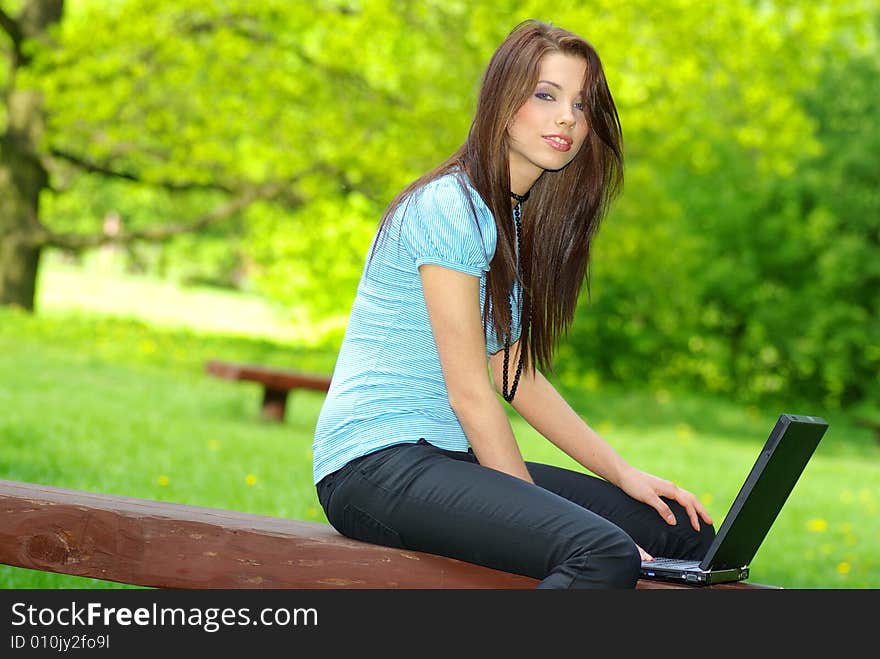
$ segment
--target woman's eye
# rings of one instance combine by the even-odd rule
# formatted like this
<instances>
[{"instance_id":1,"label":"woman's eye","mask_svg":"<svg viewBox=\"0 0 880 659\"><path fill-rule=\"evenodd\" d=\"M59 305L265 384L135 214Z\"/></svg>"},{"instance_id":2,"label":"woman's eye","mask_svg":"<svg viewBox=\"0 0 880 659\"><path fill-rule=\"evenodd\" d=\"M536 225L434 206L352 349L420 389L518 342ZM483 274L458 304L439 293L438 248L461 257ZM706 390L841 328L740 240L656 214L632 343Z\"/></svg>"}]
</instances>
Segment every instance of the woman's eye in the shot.
<instances>
[{"instance_id":1,"label":"woman's eye","mask_svg":"<svg viewBox=\"0 0 880 659\"><path fill-rule=\"evenodd\" d=\"M552 101L556 100L552 94L548 92L536 92L535 97L541 100L548 101ZM578 101L573 104L574 109L577 111L583 111L585 103L582 101Z\"/></svg>"}]
</instances>

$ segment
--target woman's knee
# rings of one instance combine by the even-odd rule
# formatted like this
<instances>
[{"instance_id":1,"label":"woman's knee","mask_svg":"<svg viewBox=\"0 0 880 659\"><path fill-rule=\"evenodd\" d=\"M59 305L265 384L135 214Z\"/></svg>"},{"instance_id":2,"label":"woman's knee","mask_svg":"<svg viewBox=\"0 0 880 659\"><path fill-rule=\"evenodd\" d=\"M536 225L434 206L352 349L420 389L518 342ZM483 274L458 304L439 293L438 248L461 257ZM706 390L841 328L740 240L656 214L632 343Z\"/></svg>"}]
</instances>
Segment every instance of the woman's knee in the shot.
<instances>
[{"instance_id":1,"label":"woman's knee","mask_svg":"<svg viewBox=\"0 0 880 659\"><path fill-rule=\"evenodd\" d=\"M634 588L640 573L641 557L636 544L627 533L620 531L604 545L591 552L591 561L595 563L597 570L607 581L609 588Z\"/></svg>"},{"instance_id":2,"label":"woman's knee","mask_svg":"<svg viewBox=\"0 0 880 659\"><path fill-rule=\"evenodd\" d=\"M672 558L699 560L703 558L714 540L716 533L714 526L698 519L700 528L697 532L693 527L685 509L675 502L669 503L676 517L677 524L669 529L667 545L661 555Z\"/></svg>"},{"instance_id":3,"label":"woman's knee","mask_svg":"<svg viewBox=\"0 0 880 659\"><path fill-rule=\"evenodd\" d=\"M694 532L691 526L689 556L686 558L701 559L704 557L715 538L716 532L714 526L706 523L700 520L700 528L699 532Z\"/></svg>"},{"instance_id":4,"label":"woman's knee","mask_svg":"<svg viewBox=\"0 0 880 659\"><path fill-rule=\"evenodd\" d=\"M593 531L575 539L569 547L566 560L557 565L541 583L539 588L588 588L627 589L634 588L638 579L641 560L636 544L625 532L609 524L600 537Z\"/></svg>"}]
</instances>

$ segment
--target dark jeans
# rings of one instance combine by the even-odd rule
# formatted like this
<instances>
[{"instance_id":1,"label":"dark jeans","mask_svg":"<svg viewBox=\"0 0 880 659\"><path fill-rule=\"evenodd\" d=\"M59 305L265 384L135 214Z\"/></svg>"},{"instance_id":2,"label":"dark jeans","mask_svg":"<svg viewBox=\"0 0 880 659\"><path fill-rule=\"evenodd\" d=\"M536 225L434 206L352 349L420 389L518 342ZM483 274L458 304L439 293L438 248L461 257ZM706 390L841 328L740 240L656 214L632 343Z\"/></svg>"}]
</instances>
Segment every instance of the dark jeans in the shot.
<instances>
[{"instance_id":1,"label":"dark jeans","mask_svg":"<svg viewBox=\"0 0 880 659\"><path fill-rule=\"evenodd\" d=\"M356 459L317 483L317 495L330 523L345 536L377 544L442 555L541 580L538 588L633 588L639 576L640 559L636 543L655 556L701 559L714 537L714 527L704 524L696 533L681 505L667 500L679 523L670 527L653 508L633 499L611 483L587 474L543 464L526 463L535 485L478 464L473 452L446 451L422 441L391 446Z\"/></svg>"}]
</instances>

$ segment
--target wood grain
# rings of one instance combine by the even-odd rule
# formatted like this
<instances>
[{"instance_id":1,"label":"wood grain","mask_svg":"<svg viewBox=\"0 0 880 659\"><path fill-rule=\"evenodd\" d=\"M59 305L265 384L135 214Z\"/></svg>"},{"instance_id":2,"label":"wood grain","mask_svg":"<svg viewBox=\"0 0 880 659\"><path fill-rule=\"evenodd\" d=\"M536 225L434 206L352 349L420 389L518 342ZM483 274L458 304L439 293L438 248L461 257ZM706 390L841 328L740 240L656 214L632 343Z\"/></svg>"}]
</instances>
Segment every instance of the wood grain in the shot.
<instances>
[{"instance_id":1,"label":"wood grain","mask_svg":"<svg viewBox=\"0 0 880 659\"><path fill-rule=\"evenodd\" d=\"M537 580L427 553L382 547L345 538L325 523L293 520L165 502L64 489L51 486L0 480L0 564L94 578L149 587L187 589L331 589L534 589ZM694 587L641 580L637 587L645 589ZM767 588L753 583L722 584L711 588Z\"/></svg>"}]
</instances>

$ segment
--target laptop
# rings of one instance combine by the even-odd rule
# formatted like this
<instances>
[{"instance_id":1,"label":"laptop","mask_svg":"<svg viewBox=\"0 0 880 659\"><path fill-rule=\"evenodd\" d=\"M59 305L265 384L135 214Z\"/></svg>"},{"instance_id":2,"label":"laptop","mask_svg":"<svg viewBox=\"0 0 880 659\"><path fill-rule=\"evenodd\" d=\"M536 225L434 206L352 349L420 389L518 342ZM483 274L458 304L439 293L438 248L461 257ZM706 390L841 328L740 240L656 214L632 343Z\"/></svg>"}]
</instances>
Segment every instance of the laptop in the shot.
<instances>
[{"instance_id":1,"label":"laptop","mask_svg":"<svg viewBox=\"0 0 880 659\"><path fill-rule=\"evenodd\" d=\"M827 422L821 417L781 414L706 554L702 560L687 560L656 557L652 560L641 561L641 578L676 582L697 585L706 585L748 579L750 564L797 481L828 427Z\"/></svg>"}]
</instances>

